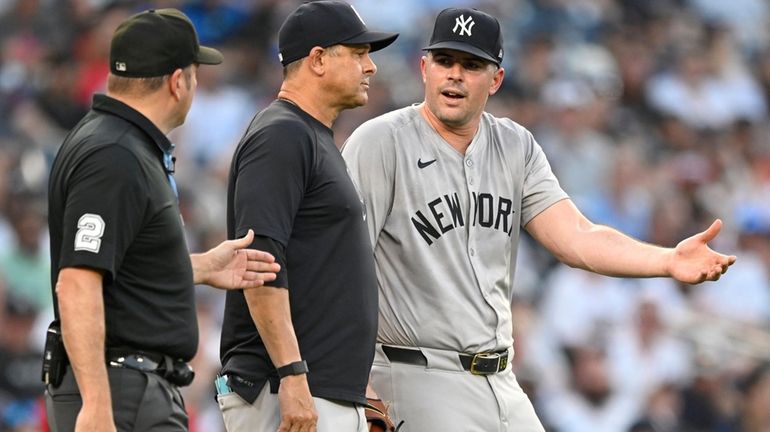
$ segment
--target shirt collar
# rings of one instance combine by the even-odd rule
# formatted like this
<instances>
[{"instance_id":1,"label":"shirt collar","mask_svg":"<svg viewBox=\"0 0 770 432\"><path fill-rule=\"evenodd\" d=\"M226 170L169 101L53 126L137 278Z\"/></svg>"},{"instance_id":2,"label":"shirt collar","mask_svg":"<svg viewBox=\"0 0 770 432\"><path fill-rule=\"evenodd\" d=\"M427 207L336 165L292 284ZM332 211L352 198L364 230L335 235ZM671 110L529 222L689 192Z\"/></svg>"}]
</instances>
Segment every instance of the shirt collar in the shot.
<instances>
[{"instance_id":1,"label":"shirt collar","mask_svg":"<svg viewBox=\"0 0 770 432\"><path fill-rule=\"evenodd\" d=\"M146 133L164 154L170 154L173 149L173 145L168 138L158 127L142 114L128 105L118 100L103 94L96 94L93 98L92 108L97 111L109 113L118 116L131 123Z\"/></svg>"}]
</instances>

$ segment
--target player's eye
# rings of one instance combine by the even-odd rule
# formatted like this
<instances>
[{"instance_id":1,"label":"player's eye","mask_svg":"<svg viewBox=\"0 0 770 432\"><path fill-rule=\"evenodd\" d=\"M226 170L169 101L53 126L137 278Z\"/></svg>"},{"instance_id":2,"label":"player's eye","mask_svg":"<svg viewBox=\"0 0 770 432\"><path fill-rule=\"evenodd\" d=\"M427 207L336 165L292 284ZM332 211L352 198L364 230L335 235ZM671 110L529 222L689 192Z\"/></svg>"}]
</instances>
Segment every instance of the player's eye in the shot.
<instances>
[{"instance_id":1,"label":"player's eye","mask_svg":"<svg viewBox=\"0 0 770 432\"><path fill-rule=\"evenodd\" d=\"M484 66L482 62L476 61L467 61L465 62L464 62L463 66L466 70L475 71L481 70Z\"/></svg>"}]
</instances>

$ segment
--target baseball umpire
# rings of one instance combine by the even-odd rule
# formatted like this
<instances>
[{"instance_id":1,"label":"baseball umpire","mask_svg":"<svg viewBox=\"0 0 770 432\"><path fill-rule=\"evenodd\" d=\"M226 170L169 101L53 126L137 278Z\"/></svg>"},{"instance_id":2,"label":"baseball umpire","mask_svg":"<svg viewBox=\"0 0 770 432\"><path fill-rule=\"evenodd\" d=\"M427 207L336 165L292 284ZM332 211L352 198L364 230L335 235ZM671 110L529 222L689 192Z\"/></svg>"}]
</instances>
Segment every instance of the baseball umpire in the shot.
<instances>
[{"instance_id":1,"label":"baseball umpire","mask_svg":"<svg viewBox=\"0 0 770 432\"><path fill-rule=\"evenodd\" d=\"M526 129L507 118L497 118L483 111L489 97L499 89L504 78L502 33L496 18L475 9L451 8L440 12L420 66L425 87L425 102L385 114L360 126L348 140L342 152L365 200L368 229L374 249L380 295L378 343L372 373L372 386L383 399L391 402L394 419L404 420L407 431L488 431L543 432L543 428L511 370L512 343L511 288L521 227L565 264L607 275L634 277L667 276L689 283L718 279L736 259L712 251L706 244L720 232L721 221L670 249L644 244L608 227L593 224L583 216L560 187L539 145Z\"/></svg>"},{"instance_id":2,"label":"baseball umpire","mask_svg":"<svg viewBox=\"0 0 770 432\"><path fill-rule=\"evenodd\" d=\"M187 431L187 417L178 387L189 384L194 375L187 364L197 350L198 338L194 299L194 284L204 283L223 288L252 288L274 279L279 268L270 254L243 248L252 243L253 232L238 240L228 241L203 254L189 255L181 222L173 174L172 144L165 135L184 121L195 93L198 64L220 64L223 55L213 49L199 46L191 20L175 9L161 9L138 13L121 24L112 38L107 95L95 95L91 110L68 135L54 160L49 185L49 225L51 241L52 282L56 319L49 329L44 360L49 425L53 431Z\"/></svg>"},{"instance_id":3,"label":"baseball umpire","mask_svg":"<svg viewBox=\"0 0 770 432\"><path fill-rule=\"evenodd\" d=\"M341 111L366 104L370 80L377 70L368 53L390 46L398 34L370 31L350 4L338 1L319 1L302 4L282 24L278 34L279 58L284 67L284 79L277 99L255 116L235 152L231 166L228 191L228 235L233 238L253 229L256 234L254 245L275 255L283 269L274 282L256 290L228 292L222 335L222 374L217 380L218 400L228 431L315 431L336 432L365 430L365 392L374 352L377 321L377 292L373 259L359 197L333 138L331 126Z\"/></svg>"}]
</instances>

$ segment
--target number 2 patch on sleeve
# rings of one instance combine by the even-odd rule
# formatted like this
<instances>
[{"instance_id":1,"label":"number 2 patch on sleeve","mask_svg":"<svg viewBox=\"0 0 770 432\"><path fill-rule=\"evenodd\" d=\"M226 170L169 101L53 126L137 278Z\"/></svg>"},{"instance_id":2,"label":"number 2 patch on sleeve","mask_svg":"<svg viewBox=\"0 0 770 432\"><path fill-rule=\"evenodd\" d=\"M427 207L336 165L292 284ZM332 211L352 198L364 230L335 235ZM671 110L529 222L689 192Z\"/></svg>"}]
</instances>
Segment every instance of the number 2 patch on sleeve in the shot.
<instances>
[{"instance_id":1,"label":"number 2 patch on sleeve","mask_svg":"<svg viewBox=\"0 0 770 432\"><path fill-rule=\"evenodd\" d=\"M99 252L101 244L101 238L104 234L105 224L101 216L95 214L87 213L82 215L78 221L78 230L75 236L74 247L74 251L86 251L95 253Z\"/></svg>"}]
</instances>

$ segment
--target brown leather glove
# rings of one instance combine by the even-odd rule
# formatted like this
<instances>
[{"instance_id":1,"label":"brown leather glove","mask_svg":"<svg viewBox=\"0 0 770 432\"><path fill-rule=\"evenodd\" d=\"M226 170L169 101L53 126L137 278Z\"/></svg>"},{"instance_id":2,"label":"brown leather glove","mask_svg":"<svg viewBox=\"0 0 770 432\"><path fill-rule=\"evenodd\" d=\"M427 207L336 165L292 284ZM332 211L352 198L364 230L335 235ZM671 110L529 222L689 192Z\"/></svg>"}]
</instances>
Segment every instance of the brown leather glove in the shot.
<instances>
[{"instance_id":1,"label":"brown leather glove","mask_svg":"<svg viewBox=\"0 0 770 432\"><path fill-rule=\"evenodd\" d=\"M364 408L366 417L370 432L397 432L401 425L397 428L388 414L388 409L382 400L378 399L367 398L367 404Z\"/></svg>"}]
</instances>

